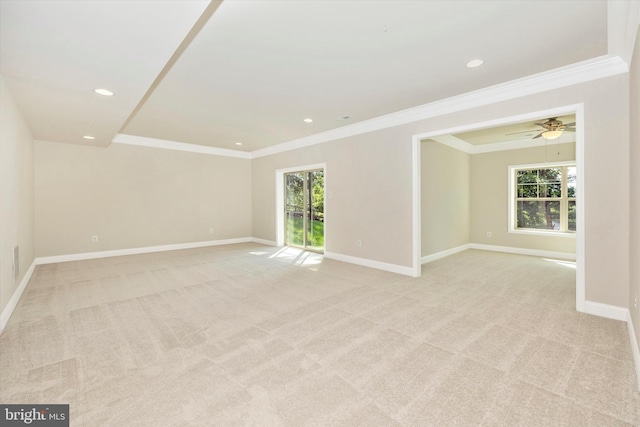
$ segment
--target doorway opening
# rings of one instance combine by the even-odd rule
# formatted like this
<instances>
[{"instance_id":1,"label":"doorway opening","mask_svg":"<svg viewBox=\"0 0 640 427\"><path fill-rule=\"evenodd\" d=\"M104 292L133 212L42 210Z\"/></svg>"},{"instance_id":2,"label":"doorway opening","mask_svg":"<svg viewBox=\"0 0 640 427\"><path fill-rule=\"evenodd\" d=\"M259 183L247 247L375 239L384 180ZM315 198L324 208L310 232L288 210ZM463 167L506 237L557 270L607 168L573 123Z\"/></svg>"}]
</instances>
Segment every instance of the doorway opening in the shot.
<instances>
[{"instance_id":1,"label":"doorway opening","mask_svg":"<svg viewBox=\"0 0 640 427\"><path fill-rule=\"evenodd\" d=\"M421 164L421 144L423 140L444 138L448 135L453 135L471 131L524 122L531 120L537 120L541 117L554 117L566 114L575 114L576 127L575 132L575 178L577 185L575 192L575 228L576 310L584 313L586 304L585 293L585 222L584 218L585 194L584 186L585 166L584 158L585 154L584 135L584 104L574 104L545 110L476 123L413 135L413 227L414 231L413 240L413 275L418 278L421 274L422 254L422 231ZM457 149L461 145L456 141L446 139L445 144ZM439 257L454 253L457 248L434 254ZM471 153L481 153L485 151L482 147L472 147ZM489 245L475 244L464 245L471 247L485 248ZM541 256L534 250L526 250L527 254ZM429 260L438 259L428 255ZM494 250L504 248L495 246ZM521 250L515 253L526 253ZM492 235L488 231L487 238Z\"/></svg>"},{"instance_id":2,"label":"doorway opening","mask_svg":"<svg viewBox=\"0 0 640 427\"><path fill-rule=\"evenodd\" d=\"M289 172L284 174L284 244L315 252L324 252L324 169L314 169Z\"/></svg>"}]
</instances>

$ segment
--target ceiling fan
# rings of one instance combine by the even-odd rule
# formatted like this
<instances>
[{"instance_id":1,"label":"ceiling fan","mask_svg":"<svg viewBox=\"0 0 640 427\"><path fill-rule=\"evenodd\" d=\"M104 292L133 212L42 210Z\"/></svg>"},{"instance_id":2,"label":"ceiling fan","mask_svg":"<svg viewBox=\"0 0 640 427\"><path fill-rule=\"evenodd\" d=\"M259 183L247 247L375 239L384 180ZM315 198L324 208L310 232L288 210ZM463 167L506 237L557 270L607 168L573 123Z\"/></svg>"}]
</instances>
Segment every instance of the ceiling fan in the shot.
<instances>
[{"instance_id":1,"label":"ceiling fan","mask_svg":"<svg viewBox=\"0 0 640 427\"><path fill-rule=\"evenodd\" d=\"M541 129L537 129L506 134L507 135L512 135L524 133L541 132L535 136L531 139L536 139L542 137L546 139L555 139L559 137L562 133L566 131L571 132L575 132L575 122L565 124L556 117L548 118L544 123L534 123L535 125L543 127Z\"/></svg>"}]
</instances>

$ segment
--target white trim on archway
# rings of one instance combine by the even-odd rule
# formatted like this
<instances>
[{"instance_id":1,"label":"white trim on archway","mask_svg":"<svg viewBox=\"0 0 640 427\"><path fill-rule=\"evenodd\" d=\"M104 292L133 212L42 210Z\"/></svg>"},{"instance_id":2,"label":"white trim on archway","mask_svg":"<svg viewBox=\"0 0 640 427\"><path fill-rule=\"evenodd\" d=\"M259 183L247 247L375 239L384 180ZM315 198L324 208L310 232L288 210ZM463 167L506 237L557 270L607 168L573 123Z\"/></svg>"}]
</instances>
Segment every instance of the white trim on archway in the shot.
<instances>
[{"instance_id":1,"label":"white trim on archway","mask_svg":"<svg viewBox=\"0 0 640 427\"><path fill-rule=\"evenodd\" d=\"M585 149L584 126L584 104L580 103L543 110L481 122L471 123L455 127L412 135L413 190L412 194L413 202L413 275L419 278L421 271L421 150L421 141L430 138L488 128L537 119L541 117L550 117L571 114L576 114L576 165L577 169L576 214L577 225L576 236L576 309L581 312L585 311L585 213Z\"/></svg>"}]
</instances>

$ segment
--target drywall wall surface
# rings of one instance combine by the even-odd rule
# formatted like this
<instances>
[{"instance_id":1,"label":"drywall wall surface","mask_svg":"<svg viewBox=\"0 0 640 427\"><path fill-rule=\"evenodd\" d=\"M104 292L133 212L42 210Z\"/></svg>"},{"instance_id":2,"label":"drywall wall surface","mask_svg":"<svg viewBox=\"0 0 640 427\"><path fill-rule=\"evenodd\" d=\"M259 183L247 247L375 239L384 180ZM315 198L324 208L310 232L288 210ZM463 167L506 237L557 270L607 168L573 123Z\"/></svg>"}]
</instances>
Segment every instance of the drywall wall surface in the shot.
<instances>
[{"instance_id":1,"label":"drywall wall surface","mask_svg":"<svg viewBox=\"0 0 640 427\"><path fill-rule=\"evenodd\" d=\"M584 148L585 258L585 282L586 300L621 307L628 307L629 257L628 245L629 227L629 95L629 77L626 73L537 94L499 102L404 125L411 128L414 134L427 134L469 125L568 106L582 105L584 113Z\"/></svg>"},{"instance_id":2,"label":"drywall wall surface","mask_svg":"<svg viewBox=\"0 0 640 427\"><path fill-rule=\"evenodd\" d=\"M541 164L559 162L575 162L575 143L560 144L551 142L547 146L475 154L471 156L471 243L560 252L575 253L576 243L575 234L566 234L561 237L514 233L509 231L509 205L510 201L509 180L509 166L519 166L533 164ZM490 238L487 233L491 234Z\"/></svg>"},{"instance_id":3,"label":"drywall wall surface","mask_svg":"<svg viewBox=\"0 0 640 427\"><path fill-rule=\"evenodd\" d=\"M325 179L325 248L328 252L406 267L412 266L412 248L410 243L412 238L412 157L411 134L402 128L392 128L382 131L363 134L322 144L254 159L252 163L253 195L253 225L254 237L276 242L276 170L322 163L326 164ZM362 246L356 245L359 239Z\"/></svg>"},{"instance_id":4,"label":"drywall wall surface","mask_svg":"<svg viewBox=\"0 0 640 427\"><path fill-rule=\"evenodd\" d=\"M426 140L421 143L421 219L422 223L421 232L421 257L427 256L469 243L470 233L470 155L432 140Z\"/></svg>"},{"instance_id":5,"label":"drywall wall surface","mask_svg":"<svg viewBox=\"0 0 640 427\"><path fill-rule=\"evenodd\" d=\"M640 348L640 118L640 32L638 32L630 72L630 154L629 158L630 172L630 229L629 238L630 274L629 307L636 335L636 339Z\"/></svg>"},{"instance_id":6,"label":"drywall wall surface","mask_svg":"<svg viewBox=\"0 0 640 427\"><path fill-rule=\"evenodd\" d=\"M106 148L101 148L37 141L35 146L36 180L36 253L40 257L206 241L251 237L251 173L250 160L127 145L113 144ZM97 242L92 241L92 236L97 236Z\"/></svg>"},{"instance_id":7,"label":"drywall wall surface","mask_svg":"<svg viewBox=\"0 0 640 427\"><path fill-rule=\"evenodd\" d=\"M584 113L584 148L585 287L587 300L627 308L629 300L629 252L628 247L629 225L629 79L626 73L554 90L493 103L385 129L256 159L252 161L253 199L253 230L256 237L272 240L276 238L274 183L275 170L300 164L327 163L327 185L337 199L327 199L327 209L336 211L327 213L327 250L407 266L413 264L412 196L412 162L411 145L413 135L435 135L439 132L485 122L568 106L582 105ZM355 248L357 238L362 238L363 249Z\"/></svg>"},{"instance_id":8,"label":"drywall wall surface","mask_svg":"<svg viewBox=\"0 0 640 427\"><path fill-rule=\"evenodd\" d=\"M3 311L35 259L34 245L34 177L33 138L17 105L4 81L0 75L0 311ZM14 278L14 249L19 246L19 274Z\"/></svg>"}]
</instances>

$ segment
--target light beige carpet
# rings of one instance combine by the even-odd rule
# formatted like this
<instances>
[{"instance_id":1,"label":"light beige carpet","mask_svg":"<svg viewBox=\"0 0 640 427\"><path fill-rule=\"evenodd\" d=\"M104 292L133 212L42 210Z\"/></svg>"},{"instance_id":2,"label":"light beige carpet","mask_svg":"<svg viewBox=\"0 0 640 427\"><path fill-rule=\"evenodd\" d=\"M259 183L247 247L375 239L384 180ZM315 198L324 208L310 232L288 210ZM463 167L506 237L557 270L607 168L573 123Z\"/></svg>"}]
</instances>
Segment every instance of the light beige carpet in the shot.
<instances>
[{"instance_id":1,"label":"light beige carpet","mask_svg":"<svg viewBox=\"0 0 640 427\"><path fill-rule=\"evenodd\" d=\"M424 266L422 278L416 279L328 260L312 254L251 244L245 244L38 266L0 341L0 402L5 403L69 403L73 426L559 426L638 426L639 399L626 324L575 312L575 270L571 264L531 257L470 250Z\"/></svg>"}]
</instances>

